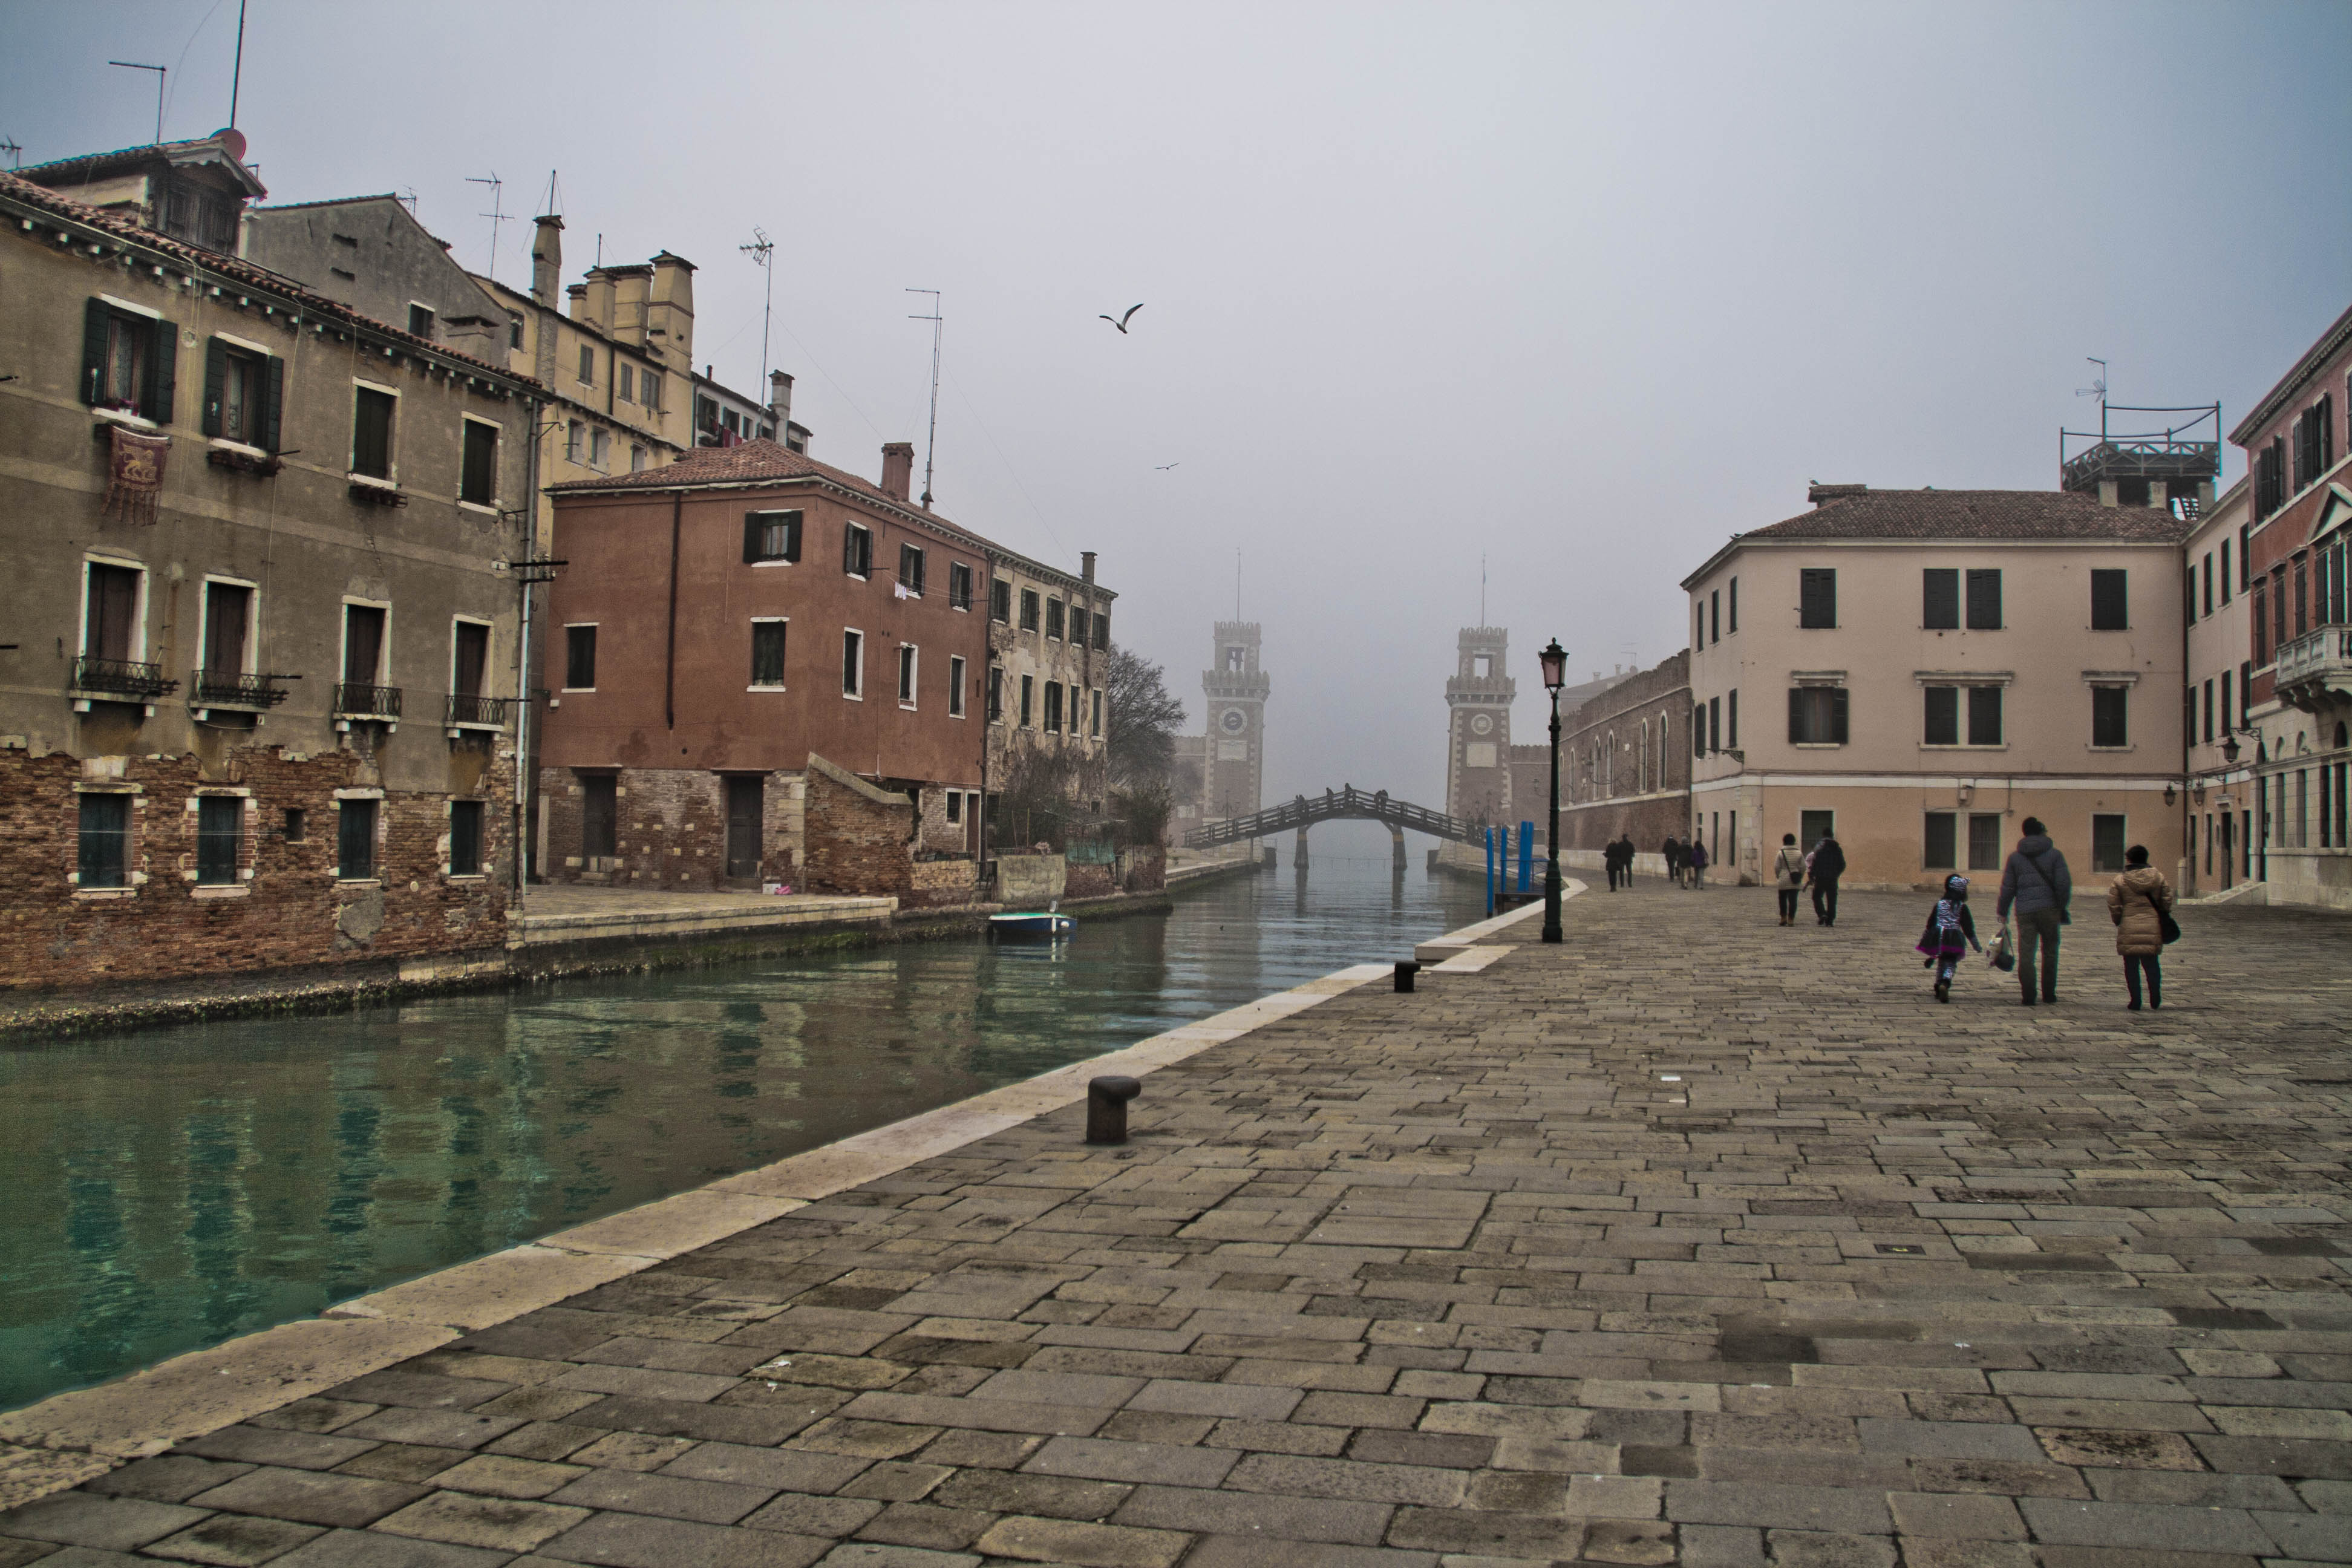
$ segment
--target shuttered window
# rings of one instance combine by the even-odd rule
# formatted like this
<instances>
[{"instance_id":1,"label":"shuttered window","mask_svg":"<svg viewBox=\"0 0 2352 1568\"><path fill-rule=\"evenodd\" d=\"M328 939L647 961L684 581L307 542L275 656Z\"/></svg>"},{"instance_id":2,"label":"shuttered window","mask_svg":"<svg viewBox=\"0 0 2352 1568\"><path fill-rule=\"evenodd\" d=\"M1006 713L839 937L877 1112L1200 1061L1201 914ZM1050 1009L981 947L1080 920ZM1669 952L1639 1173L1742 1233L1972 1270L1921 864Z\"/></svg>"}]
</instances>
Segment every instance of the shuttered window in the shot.
<instances>
[{"instance_id":1,"label":"shuttered window","mask_svg":"<svg viewBox=\"0 0 2352 1568\"><path fill-rule=\"evenodd\" d=\"M1957 569L1936 568L1923 570L1922 628L1940 630L1958 629L1960 624L1959 574Z\"/></svg>"},{"instance_id":2,"label":"shuttered window","mask_svg":"<svg viewBox=\"0 0 2352 1568\"><path fill-rule=\"evenodd\" d=\"M749 511L745 515L743 559L747 563L766 561L799 562L801 555L803 513L797 510Z\"/></svg>"},{"instance_id":3,"label":"shuttered window","mask_svg":"<svg viewBox=\"0 0 2352 1568\"><path fill-rule=\"evenodd\" d=\"M1975 630L2000 629L2002 626L2002 591L2001 572L1998 569L1984 570L1971 569L1966 573L1967 606L1967 627Z\"/></svg>"},{"instance_id":4,"label":"shuttered window","mask_svg":"<svg viewBox=\"0 0 2352 1568\"><path fill-rule=\"evenodd\" d=\"M82 397L89 405L123 410L161 425L173 422L176 329L173 323L114 308L94 296L86 302Z\"/></svg>"},{"instance_id":5,"label":"shuttered window","mask_svg":"<svg viewBox=\"0 0 2352 1568\"><path fill-rule=\"evenodd\" d=\"M338 877L343 879L367 879L375 877L375 842L379 801L374 799L348 799L339 802L338 847Z\"/></svg>"},{"instance_id":6,"label":"shuttered window","mask_svg":"<svg viewBox=\"0 0 2352 1568\"><path fill-rule=\"evenodd\" d=\"M78 885L83 889L121 888L126 884L132 798L127 794L82 794L79 800Z\"/></svg>"},{"instance_id":7,"label":"shuttered window","mask_svg":"<svg viewBox=\"0 0 2352 1568\"><path fill-rule=\"evenodd\" d=\"M1958 744L1958 688L1951 686L1930 686L1924 689L1925 714L1923 743L1931 746L1951 746Z\"/></svg>"},{"instance_id":8,"label":"shuttered window","mask_svg":"<svg viewBox=\"0 0 2352 1568\"><path fill-rule=\"evenodd\" d=\"M356 388L352 470L360 475L384 479L392 479L394 426L396 400L393 395L365 386Z\"/></svg>"},{"instance_id":9,"label":"shuttered window","mask_svg":"<svg viewBox=\"0 0 2352 1568\"><path fill-rule=\"evenodd\" d=\"M2123 569L2094 569L2091 573L2091 626L2094 630L2128 630L2127 572Z\"/></svg>"},{"instance_id":10,"label":"shuttered window","mask_svg":"<svg viewBox=\"0 0 2352 1568\"><path fill-rule=\"evenodd\" d=\"M463 444L460 483L460 500L485 507L495 505L499 430L493 425L470 419L463 421Z\"/></svg>"},{"instance_id":11,"label":"shuttered window","mask_svg":"<svg viewBox=\"0 0 2352 1568\"><path fill-rule=\"evenodd\" d=\"M1969 742L1971 746L1998 746L2002 744L2003 689L1996 686L1969 688L1968 695Z\"/></svg>"},{"instance_id":12,"label":"shuttered window","mask_svg":"<svg viewBox=\"0 0 2352 1568\"><path fill-rule=\"evenodd\" d=\"M1836 574L1834 569L1806 568L1801 571L1801 627L1808 629L1832 629L1837 626Z\"/></svg>"},{"instance_id":13,"label":"shuttered window","mask_svg":"<svg viewBox=\"0 0 2352 1568\"><path fill-rule=\"evenodd\" d=\"M844 570L846 574L862 578L869 578L872 572L872 552L873 536L870 531L855 523L845 524L844 543Z\"/></svg>"},{"instance_id":14,"label":"shuttered window","mask_svg":"<svg viewBox=\"0 0 2352 1568\"><path fill-rule=\"evenodd\" d=\"M992 620L999 623L1009 624L1011 617L1011 584L1005 581L992 579L990 611Z\"/></svg>"},{"instance_id":15,"label":"shuttered window","mask_svg":"<svg viewBox=\"0 0 2352 1568\"><path fill-rule=\"evenodd\" d=\"M951 608L967 612L971 608L973 593L972 571L969 564L961 563L951 563L950 573L950 604Z\"/></svg>"},{"instance_id":16,"label":"shuttered window","mask_svg":"<svg viewBox=\"0 0 2352 1568\"><path fill-rule=\"evenodd\" d=\"M1848 742L1849 706L1847 690L1841 687L1796 687L1789 690L1789 743L1842 745Z\"/></svg>"},{"instance_id":17,"label":"shuttered window","mask_svg":"<svg viewBox=\"0 0 2352 1568\"><path fill-rule=\"evenodd\" d=\"M2128 745L2127 709L2128 689L2119 686L2103 686L2092 688L2093 711L2092 745L2100 748L2121 748Z\"/></svg>"},{"instance_id":18,"label":"shuttered window","mask_svg":"<svg viewBox=\"0 0 2352 1568\"><path fill-rule=\"evenodd\" d=\"M927 566L925 551L911 544L902 544L899 558L899 582L908 595L919 597L923 595L926 586Z\"/></svg>"},{"instance_id":19,"label":"shuttered window","mask_svg":"<svg viewBox=\"0 0 2352 1568\"><path fill-rule=\"evenodd\" d=\"M215 337L206 344L205 385L202 426L205 434L276 452L278 447L279 410L282 398L284 360L248 352Z\"/></svg>"}]
</instances>

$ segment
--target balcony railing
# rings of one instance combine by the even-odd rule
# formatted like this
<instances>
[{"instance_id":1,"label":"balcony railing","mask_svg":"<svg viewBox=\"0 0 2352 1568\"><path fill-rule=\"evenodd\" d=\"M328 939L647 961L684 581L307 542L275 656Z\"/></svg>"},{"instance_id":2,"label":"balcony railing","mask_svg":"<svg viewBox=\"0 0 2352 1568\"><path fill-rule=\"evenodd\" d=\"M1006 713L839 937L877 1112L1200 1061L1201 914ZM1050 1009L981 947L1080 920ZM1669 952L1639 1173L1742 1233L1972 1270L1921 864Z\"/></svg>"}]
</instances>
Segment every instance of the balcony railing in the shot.
<instances>
[{"instance_id":1,"label":"balcony railing","mask_svg":"<svg viewBox=\"0 0 2352 1568\"><path fill-rule=\"evenodd\" d=\"M260 709L271 708L286 700L289 693L278 683L288 677L266 674L249 674L196 668L190 673L191 707L226 707Z\"/></svg>"},{"instance_id":2,"label":"balcony railing","mask_svg":"<svg viewBox=\"0 0 2352 1568\"><path fill-rule=\"evenodd\" d=\"M79 690L144 701L171 693L180 683L164 677L159 664L111 659L85 655L77 657L73 686Z\"/></svg>"},{"instance_id":3,"label":"balcony railing","mask_svg":"<svg viewBox=\"0 0 2352 1568\"><path fill-rule=\"evenodd\" d=\"M2275 663L2275 684L2283 699L2302 708L2352 695L2352 626L2337 624L2318 627L2279 647Z\"/></svg>"},{"instance_id":4,"label":"balcony railing","mask_svg":"<svg viewBox=\"0 0 2352 1568\"><path fill-rule=\"evenodd\" d=\"M334 711L338 718L362 718L397 720L402 714L403 688L349 682L341 682L335 687Z\"/></svg>"},{"instance_id":5,"label":"balcony railing","mask_svg":"<svg viewBox=\"0 0 2352 1568\"><path fill-rule=\"evenodd\" d=\"M507 721L507 712L511 700L491 697L453 694L448 699L446 723L453 727L503 727Z\"/></svg>"}]
</instances>

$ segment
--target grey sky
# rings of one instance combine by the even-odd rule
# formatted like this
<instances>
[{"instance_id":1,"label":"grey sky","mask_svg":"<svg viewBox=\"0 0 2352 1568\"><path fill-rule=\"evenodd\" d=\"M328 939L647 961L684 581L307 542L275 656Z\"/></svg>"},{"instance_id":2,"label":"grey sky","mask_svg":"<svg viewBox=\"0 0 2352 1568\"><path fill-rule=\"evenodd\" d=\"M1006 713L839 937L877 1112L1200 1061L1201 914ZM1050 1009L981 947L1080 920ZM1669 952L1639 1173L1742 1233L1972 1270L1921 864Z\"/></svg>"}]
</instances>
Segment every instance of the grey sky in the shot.
<instances>
[{"instance_id":1,"label":"grey sky","mask_svg":"<svg viewBox=\"0 0 2352 1568\"><path fill-rule=\"evenodd\" d=\"M1521 741L1539 738L1533 649L1557 634L1578 677L1681 646L1679 578L1729 533L1800 511L1808 478L1891 486L2051 487L2059 424L2094 418L2085 354L2108 358L2119 400L2249 405L2350 298L2351 5L360 5L251 0L240 121L274 201L414 188L422 219L478 268L489 254L482 174L502 174L508 210L530 215L560 169L570 268L670 248L698 262L698 357L748 391L759 371L759 273L736 249L760 224L778 241L773 363L793 372L818 457L873 475L882 440L922 437L930 344L908 286L944 289L948 321L936 489L944 513L1049 561L1099 550L1120 637L1162 662L1196 714L1210 620L1233 614L1236 547L1244 615L1266 622L1274 792L1352 782L1433 801L1443 785L1443 686L1489 558L1488 620L1512 628ZM226 121L236 0L13 1L0 79L0 130L33 162L148 140L152 80L108 58L176 63L165 135L199 135ZM499 273L524 276L528 225L508 225ZM1094 318L1144 301L1127 338Z\"/></svg>"}]
</instances>

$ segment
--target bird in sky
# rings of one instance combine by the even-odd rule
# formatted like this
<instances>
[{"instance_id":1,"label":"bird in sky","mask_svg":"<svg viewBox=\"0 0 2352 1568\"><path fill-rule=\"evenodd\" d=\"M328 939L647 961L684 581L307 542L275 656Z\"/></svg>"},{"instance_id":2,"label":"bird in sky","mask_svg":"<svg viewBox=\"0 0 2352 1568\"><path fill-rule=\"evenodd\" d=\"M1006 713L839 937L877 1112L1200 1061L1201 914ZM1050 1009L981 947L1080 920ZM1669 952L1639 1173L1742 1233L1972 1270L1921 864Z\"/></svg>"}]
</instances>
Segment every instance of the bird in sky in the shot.
<instances>
[{"instance_id":1,"label":"bird in sky","mask_svg":"<svg viewBox=\"0 0 2352 1568\"><path fill-rule=\"evenodd\" d=\"M1181 461L1164 465L1158 465L1154 468L1159 471L1166 471L1181 465Z\"/></svg>"},{"instance_id":2,"label":"bird in sky","mask_svg":"<svg viewBox=\"0 0 2352 1568\"><path fill-rule=\"evenodd\" d=\"M1107 314L1101 315L1097 318L1109 322L1123 335L1129 333L1127 323L1138 310L1143 308L1142 302L1139 302L1128 310L1121 317L1114 318Z\"/></svg>"}]
</instances>

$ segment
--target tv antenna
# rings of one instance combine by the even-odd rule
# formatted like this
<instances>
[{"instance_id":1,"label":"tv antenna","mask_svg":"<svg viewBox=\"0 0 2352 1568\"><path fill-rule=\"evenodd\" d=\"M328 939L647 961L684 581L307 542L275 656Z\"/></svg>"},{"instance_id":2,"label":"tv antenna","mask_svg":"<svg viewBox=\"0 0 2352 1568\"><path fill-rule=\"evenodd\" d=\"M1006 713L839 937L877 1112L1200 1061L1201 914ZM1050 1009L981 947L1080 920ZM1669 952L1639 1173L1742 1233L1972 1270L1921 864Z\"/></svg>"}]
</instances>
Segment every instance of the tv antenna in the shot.
<instances>
[{"instance_id":1,"label":"tv antenna","mask_svg":"<svg viewBox=\"0 0 2352 1568\"><path fill-rule=\"evenodd\" d=\"M478 216L488 217L492 220L492 240L489 263L487 275L494 283L499 230L506 217L502 210L502 180L494 172L488 177L466 177L466 183L484 184L491 189L493 197L493 210Z\"/></svg>"},{"instance_id":2,"label":"tv antenna","mask_svg":"<svg viewBox=\"0 0 2352 1568\"><path fill-rule=\"evenodd\" d=\"M941 340L943 332L943 318L940 290L909 288L902 291L929 295L934 304L929 315L912 315L908 319L931 321L934 326L934 340L930 395L929 426L926 447L925 479L921 504L927 510L932 504L933 457L935 447Z\"/></svg>"},{"instance_id":3,"label":"tv antenna","mask_svg":"<svg viewBox=\"0 0 2352 1568\"><path fill-rule=\"evenodd\" d=\"M229 118L229 128L236 129L241 80L241 67L246 19L246 0L239 0L239 7L235 58L233 68L231 111Z\"/></svg>"},{"instance_id":4,"label":"tv antenna","mask_svg":"<svg viewBox=\"0 0 2352 1568\"><path fill-rule=\"evenodd\" d=\"M154 144L161 145L165 87L169 68L157 65L111 60L108 64L112 67L152 71L157 74L157 106Z\"/></svg>"},{"instance_id":5,"label":"tv antenna","mask_svg":"<svg viewBox=\"0 0 2352 1568\"><path fill-rule=\"evenodd\" d=\"M754 226L754 243L738 247L740 252L749 256L766 275L766 289L763 305L761 351L760 378L755 386L755 395L769 396L769 407L773 407L772 394L769 391L768 366L772 297L772 264L773 242L761 227Z\"/></svg>"},{"instance_id":6,"label":"tv antenna","mask_svg":"<svg viewBox=\"0 0 2352 1568\"><path fill-rule=\"evenodd\" d=\"M2099 366L2099 371L2091 386L2075 390L2074 395L2078 397L2095 396L2104 400L2107 392L2107 363L2102 359L2086 356L2086 362Z\"/></svg>"},{"instance_id":7,"label":"tv antenna","mask_svg":"<svg viewBox=\"0 0 2352 1568\"><path fill-rule=\"evenodd\" d=\"M394 198L407 208L413 218L415 215L420 197L414 187L404 187Z\"/></svg>"},{"instance_id":8,"label":"tv antenna","mask_svg":"<svg viewBox=\"0 0 2352 1568\"><path fill-rule=\"evenodd\" d=\"M11 170L21 167L21 159L22 146L12 140L0 139L0 153L9 156Z\"/></svg>"}]
</instances>

